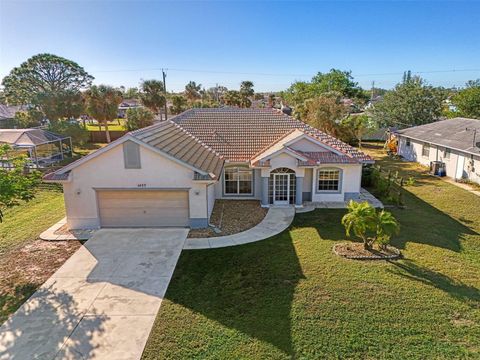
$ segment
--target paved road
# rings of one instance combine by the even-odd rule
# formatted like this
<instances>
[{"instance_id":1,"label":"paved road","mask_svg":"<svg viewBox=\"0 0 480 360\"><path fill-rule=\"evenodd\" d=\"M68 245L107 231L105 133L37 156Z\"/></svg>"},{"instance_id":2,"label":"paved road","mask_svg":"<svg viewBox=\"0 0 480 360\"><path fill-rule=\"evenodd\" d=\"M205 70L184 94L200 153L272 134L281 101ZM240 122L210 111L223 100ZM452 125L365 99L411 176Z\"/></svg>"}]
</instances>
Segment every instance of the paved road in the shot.
<instances>
[{"instance_id":1,"label":"paved road","mask_svg":"<svg viewBox=\"0 0 480 360\"><path fill-rule=\"evenodd\" d=\"M188 233L188 229L105 229L99 231L62 266L0 329L0 359L18 360L33 359L137 359L141 357L142 352Z\"/></svg>"}]
</instances>

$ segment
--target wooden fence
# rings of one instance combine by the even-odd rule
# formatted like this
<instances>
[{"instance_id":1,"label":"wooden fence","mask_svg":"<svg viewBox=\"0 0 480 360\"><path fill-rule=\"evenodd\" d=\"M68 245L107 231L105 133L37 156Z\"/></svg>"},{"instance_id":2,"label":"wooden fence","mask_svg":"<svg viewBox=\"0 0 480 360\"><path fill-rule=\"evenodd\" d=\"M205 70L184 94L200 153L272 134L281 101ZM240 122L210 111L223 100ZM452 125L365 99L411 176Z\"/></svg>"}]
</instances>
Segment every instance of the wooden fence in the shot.
<instances>
[{"instance_id":1,"label":"wooden fence","mask_svg":"<svg viewBox=\"0 0 480 360\"><path fill-rule=\"evenodd\" d=\"M107 141L105 131L89 131L90 135L90 142L93 143L106 143ZM110 135L111 141L113 141L121 137L127 133L127 131L119 131L115 130L117 131L109 131Z\"/></svg>"}]
</instances>

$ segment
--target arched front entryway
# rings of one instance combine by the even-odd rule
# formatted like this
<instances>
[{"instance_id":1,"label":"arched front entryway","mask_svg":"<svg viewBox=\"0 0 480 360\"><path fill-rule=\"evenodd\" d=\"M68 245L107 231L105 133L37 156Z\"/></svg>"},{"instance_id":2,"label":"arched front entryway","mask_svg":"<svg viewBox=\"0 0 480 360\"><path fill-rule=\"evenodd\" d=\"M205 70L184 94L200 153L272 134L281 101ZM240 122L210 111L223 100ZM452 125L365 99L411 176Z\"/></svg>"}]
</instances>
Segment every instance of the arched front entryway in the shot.
<instances>
[{"instance_id":1,"label":"arched front entryway","mask_svg":"<svg viewBox=\"0 0 480 360\"><path fill-rule=\"evenodd\" d=\"M295 173L292 169L286 168L278 168L270 172L269 187L269 203L276 205L282 205L295 204L296 198L296 177Z\"/></svg>"}]
</instances>

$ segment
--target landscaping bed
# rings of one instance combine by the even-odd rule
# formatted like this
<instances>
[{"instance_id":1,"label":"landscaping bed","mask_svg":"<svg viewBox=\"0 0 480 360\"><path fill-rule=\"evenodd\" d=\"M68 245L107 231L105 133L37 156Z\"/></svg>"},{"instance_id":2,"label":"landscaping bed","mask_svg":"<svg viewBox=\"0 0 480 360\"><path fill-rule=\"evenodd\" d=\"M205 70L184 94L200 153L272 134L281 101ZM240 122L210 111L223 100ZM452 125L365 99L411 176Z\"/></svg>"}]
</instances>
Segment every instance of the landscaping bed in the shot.
<instances>
[{"instance_id":1,"label":"landscaping bed","mask_svg":"<svg viewBox=\"0 0 480 360\"><path fill-rule=\"evenodd\" d=\"M199 229L194 229L190 231L188 237L192 238L211 237L230 235L250 229L262 221L269 210L261 207L259 201L253 200L216 200L215 205L210 220L210 224L214 225L219 230L215 231L213 228Z\"/></svg>"},{"instance_id":2,"label":"landscaping bed","mask_svg":"<svg viewBox=\"0 0 480 360\"><path fill-rule=\"evenodd\" d=\"M391 260L400 258L401 254L399 250L392 246L388 246L385 248L380 248L376 246L369 250L365 249L363 243L342 243L336 244L333 248L333 252L337 255L350 259L363 260Z\"/></svg>"}]
</instances>

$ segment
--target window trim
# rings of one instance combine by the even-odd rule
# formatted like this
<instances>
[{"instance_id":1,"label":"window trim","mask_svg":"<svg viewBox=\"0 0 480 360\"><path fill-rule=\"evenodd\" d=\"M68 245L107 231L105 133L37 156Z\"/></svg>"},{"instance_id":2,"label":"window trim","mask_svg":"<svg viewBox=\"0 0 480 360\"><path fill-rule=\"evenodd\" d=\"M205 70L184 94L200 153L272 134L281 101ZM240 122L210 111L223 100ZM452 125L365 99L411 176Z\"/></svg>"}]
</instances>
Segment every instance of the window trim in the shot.
<instances>
[{"instance_id":1,"label":"window trim","mask_svg":"<svg viewBox=\"0 0 480 360\"><path fill-rule=\"evenodd\" d=\"M411 146L411 139L410 138L406 138L406 146L409 147Z\"/></svg>"},{"instance_id":2,"label":"window trim","mask_svg":"<svg viewBox=\"0 0 480 360\"><path fill-rule=\"evenodd\" d=\"M451 149L447 147L445 147L444 154L444 159L448 159L448 161L451 157L451 153L452 155Z\"/></svg>"},{"instance_id":3,"label":"window trim","mask_svg":"<svg viewBox=\"0 0 480 360\"><path fill-rule=\"evenodd\" d=\"M315 193L318 194L338 194L342 193L343 189L343 169L335 167L321 167L323 168L318 168L316 172L315 187ZM339 175L338 180L338 189L336 190L320 190L319 187L319 175L321 171L333 171L331 170L338 171Z\"/></svg>"},{"instance_id":4,"label":"window trim","mask_svg":"<svg viewBox=\"0 0 480 360\"><path fill-rule=\"evenodd\" d=\"M254 196L255 178L254 169L252 169L246 166L242 166L240 165L238 166L229 166L224 168L222 176L223 176L222 185L222 193L223 197L250 197ZM239 169L244 170L245 172L249 171L251 176L251 192L249 193L241 193L239 192L240 186L240 179L237 180L237 192L235 193L227 193L226 190L226 182L227 182L225 174L227 169L233 169L236 168L237 170L237 174Z\"/></svg>"},{"instance_id":5,"label":"window trim","mask_svg":"<svg viewBox=\"0 0 480 360\"><path fill-rule=\"evenodd\" d=\"M427 158L431 157L430 156L430 151L431 147L429 143L423 143L422 146L422 157ZM425 153L425 149L428 149L428 153L426 156Z\"/></svg>"}]
</instances>

